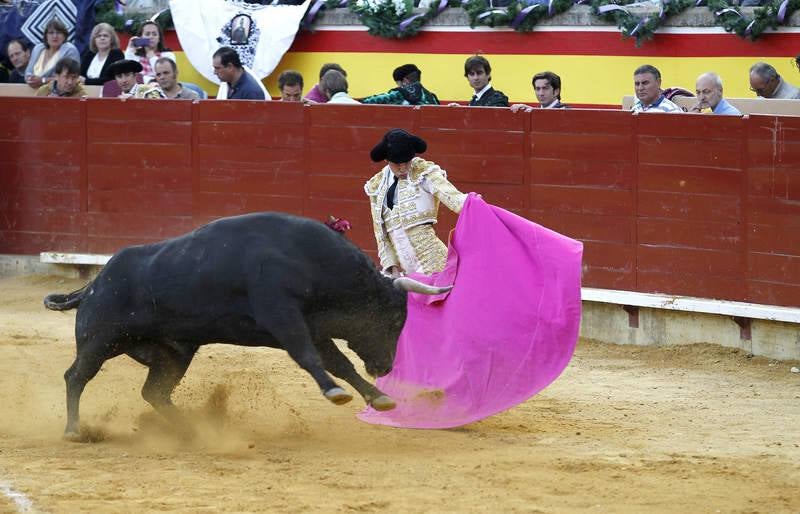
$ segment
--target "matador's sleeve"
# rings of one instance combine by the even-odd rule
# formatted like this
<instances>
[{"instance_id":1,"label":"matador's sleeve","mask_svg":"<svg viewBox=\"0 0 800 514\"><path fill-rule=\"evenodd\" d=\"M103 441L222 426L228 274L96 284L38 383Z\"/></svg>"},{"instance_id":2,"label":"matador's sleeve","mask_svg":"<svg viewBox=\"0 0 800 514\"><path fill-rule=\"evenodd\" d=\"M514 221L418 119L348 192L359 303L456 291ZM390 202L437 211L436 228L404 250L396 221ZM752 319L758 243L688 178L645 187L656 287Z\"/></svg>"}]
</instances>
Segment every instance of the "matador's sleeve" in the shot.
<instances>
[{"instance_id":1,"label":"matador's sleeve","mask_svg":"<svg viewBox=\"0 0 800 514\"><path fill-rule=\"evenodd\" d=\"M450 210L459 214L466 200L467 195L461 192L451 183L447 179L446 172L437 165L431 163L432 167L425 176L432 189L431 193Z\"/></svg>"},{"instance_id":2,"label":"matador's sleeve","mask_svg":"<svg viewBox=\"0 0 800 514\"><path fill-rule=\"evenodd\" d=\"M376 241L379 259L382 270L386 270L392 266L400 267L399 259L385 229L385 225L382 219L382 206L380 203L381 197L380 193L381 174L378 174L365 184L365 191L370 200L370 208L373 220L373 230Z\"/></svg>"}]
</instances>

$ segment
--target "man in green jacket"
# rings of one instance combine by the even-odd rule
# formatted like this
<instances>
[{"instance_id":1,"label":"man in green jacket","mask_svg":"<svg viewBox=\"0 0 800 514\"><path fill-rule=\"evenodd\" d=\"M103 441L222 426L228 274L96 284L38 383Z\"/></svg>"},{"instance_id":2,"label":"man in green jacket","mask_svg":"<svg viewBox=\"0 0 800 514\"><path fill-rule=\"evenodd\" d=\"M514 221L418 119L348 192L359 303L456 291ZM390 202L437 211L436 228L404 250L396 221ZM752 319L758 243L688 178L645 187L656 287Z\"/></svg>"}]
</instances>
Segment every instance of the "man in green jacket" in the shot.
<instances>
[{"instance_id":1,"label":"man in green jacket","mask_svg":"<svg viewBox=\"0 0 800 514\"><path fill-rule=\"evenodd\" d=\"M439 101L436 95L423 87L420 82L421 78L421 71L415 64L406 64L396 68L393 72L393 78L398 87L392 89L385 93L378 94L367 97L360 101L365 104L421 105L439 105Z\"/></svg>"}]
</instances>

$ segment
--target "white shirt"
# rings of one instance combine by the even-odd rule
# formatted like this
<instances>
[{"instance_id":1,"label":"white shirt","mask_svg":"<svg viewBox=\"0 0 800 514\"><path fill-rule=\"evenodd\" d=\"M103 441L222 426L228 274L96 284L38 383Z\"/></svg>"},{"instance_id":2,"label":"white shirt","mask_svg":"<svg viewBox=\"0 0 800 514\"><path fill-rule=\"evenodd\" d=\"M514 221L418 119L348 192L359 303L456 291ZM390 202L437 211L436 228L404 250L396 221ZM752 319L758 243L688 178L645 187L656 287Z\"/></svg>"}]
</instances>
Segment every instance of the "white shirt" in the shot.
<instances>
[{"instance_id":1,"label":"white shirt","mask_svg":"<svg viewBox=\"0 0 800 514\"><path fill-rule=\"evenodd\" d=\"M492 87L491 83L487 83L488 84L478 92L474 94L475 100L475 101L479 100L486 91Z\"/></svg>"},{"instance_id":2,"label":"white shirt","mask_svg":"<svg viewBox=\"0 0 800 514\"><path fill-rule=\"evenodd\" d=\"M99 53L94 56L87 70L86 77L93 79L99 78L103 67L108 56L108 54L102 58Z\"/></svg>"},{"instance_id":3,"label":"white shirt","mask_svg":"<svg viewBox=\"0 0 800 514\"><path fill-rule=\"evenodd\" d=\"M347 93L343 92L339 92L334 94L327 103L332 104L361 104L358 101L350 97Z\"/></svg>"}]
</instances>

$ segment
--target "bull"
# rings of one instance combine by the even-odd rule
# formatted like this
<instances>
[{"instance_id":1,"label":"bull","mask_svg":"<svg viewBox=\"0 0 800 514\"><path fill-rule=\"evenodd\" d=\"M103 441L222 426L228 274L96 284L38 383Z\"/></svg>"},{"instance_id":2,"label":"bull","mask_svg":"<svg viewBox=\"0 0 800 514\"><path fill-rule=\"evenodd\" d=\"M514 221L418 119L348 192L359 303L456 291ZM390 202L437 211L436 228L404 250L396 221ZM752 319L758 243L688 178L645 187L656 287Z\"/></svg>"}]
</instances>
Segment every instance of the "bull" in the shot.
<instances>
[{"instance_id":1,"label":"bull","mask_svg":"<svg viewBox=\"0 0 800 514\"><path fill-rule=\"evenodd\" d=\"M45 296L44 305L51 310L77 309L75 332L77 350L75 360L65 373L67 409L66 439L79 438L79 406L82 392L106 360L124 354L150 368L141 392L144 399L160 414L177 422L183 418L170 398L200 346L211 343L281 348L313 378L326 398L334 404L345 404L353 398L329 376L328 372L350 384L377 411L395 408L395 402L358 374L352 364L331 339L343 339L363 361L370 376L383 376L391 370L398 338L406 319L408 290L435 295L453 287L433 287L404 277L393 280L382 275L370 259L348 239L315 220L279 213L256 213L216 220L182 236L152 244L126 247L113 256L96 278L75 292Z\"/></svg>"}]
</instances>

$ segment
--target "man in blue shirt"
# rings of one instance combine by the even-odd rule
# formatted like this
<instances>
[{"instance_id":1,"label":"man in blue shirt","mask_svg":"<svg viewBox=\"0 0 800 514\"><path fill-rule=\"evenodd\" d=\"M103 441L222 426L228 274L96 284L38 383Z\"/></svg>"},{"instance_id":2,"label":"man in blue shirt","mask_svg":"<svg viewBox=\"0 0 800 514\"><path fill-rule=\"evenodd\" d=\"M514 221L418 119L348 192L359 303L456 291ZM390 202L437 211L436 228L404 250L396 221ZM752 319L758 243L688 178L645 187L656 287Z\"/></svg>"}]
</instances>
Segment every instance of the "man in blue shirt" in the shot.
<instances>
[{"instance_id":1,"label":"man in blue shirt","mask_svg":"<svg viewBox=\"0 0 800 514\"><path fill-rule=\"evenodd\" d=\"M215 75L222 81L228 83L228 88L227 99L241 99L262 100L266 99L264 92L257 82L250 74L246 72L241 63L238 53L233 49L229 47L220 47L213 55L213 66Z\"/></svg>"},{"instance_id":2,"label":"man in blue shirt","mask_svg":"<svg viewBox=\"0 0 800 514\"><path fill-rule=\"evenodd\" d=\"M696 81L696 94L698 101L696 105L692 107L691 112L700 112L704 109L711 109L713 114L732 115L741 115L740 111L734 107L723 98L723 87L721 79L717 73L709 72L699 76Z\"/></svg>"}]
</instances>

